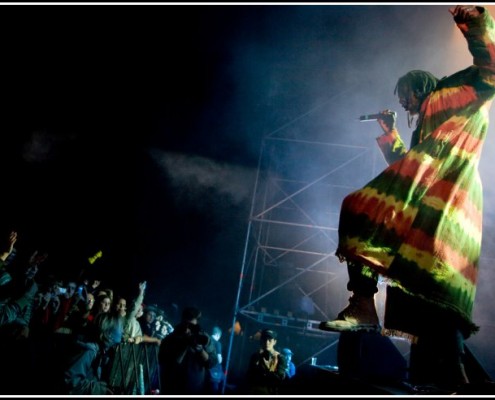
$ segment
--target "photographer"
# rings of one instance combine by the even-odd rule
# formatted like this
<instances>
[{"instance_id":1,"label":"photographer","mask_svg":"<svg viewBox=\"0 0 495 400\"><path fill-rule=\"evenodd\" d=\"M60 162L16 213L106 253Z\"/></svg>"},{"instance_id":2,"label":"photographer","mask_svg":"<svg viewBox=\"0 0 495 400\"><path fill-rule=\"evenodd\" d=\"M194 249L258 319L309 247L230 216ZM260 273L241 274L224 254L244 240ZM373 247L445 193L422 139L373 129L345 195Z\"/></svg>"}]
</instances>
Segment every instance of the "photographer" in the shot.
<instances>
[{"instance_id":1,"label":"photographer","mask_svg":"<svg viewBox=\"0 0 495 400\"><path fill-rule=\"evenodd\" d=\"M161 384L161 393L166 394L197 395L206 394L207 371L218 363L217 355L213 342L208 334L202 330L198 323L201 313L197 308L188 307L183 310L181 321L175 328L173 332L166 336L160 345L159 356Z\"/></svg>"}]
</instances>

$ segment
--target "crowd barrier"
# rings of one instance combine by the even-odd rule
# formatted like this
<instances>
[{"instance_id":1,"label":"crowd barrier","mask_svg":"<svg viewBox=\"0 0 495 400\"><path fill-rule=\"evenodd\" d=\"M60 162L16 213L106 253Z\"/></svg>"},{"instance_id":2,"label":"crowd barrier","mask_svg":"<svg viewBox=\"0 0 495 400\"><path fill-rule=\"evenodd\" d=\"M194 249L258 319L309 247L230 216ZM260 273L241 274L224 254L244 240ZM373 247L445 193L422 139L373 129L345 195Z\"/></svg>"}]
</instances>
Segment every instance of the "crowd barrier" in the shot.
<instances>
[{"instance_id":1,"label":"crowd barrier","mask_svg":"<svg viewBox=\"0 0 495 400\"><path fill-rule=\"evenodd\" d=\"M152 343L126 344L120 344L116 347L111 361L110 372L108 383L115 395L148 395L160 393L160 377L158 359L158 345Z\"/></svg>"}]
</instances>

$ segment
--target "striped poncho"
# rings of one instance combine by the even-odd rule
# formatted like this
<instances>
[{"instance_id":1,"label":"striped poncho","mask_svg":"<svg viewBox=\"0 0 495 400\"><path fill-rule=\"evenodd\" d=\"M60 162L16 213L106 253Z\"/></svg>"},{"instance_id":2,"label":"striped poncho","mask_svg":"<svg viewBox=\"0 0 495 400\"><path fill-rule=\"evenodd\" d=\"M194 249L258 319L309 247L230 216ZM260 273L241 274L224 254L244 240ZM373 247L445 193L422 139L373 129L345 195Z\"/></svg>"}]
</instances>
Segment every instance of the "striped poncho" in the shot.
<instances>
[{"instance_id":1,"label":"striped poncho","mask_svg":"<svg viewBox=\"0 0 495 400\"><path fill-rule=\"evenodd\" d=\"M486 9L480 16L458 26L466 38L474 61L472 66L440 81L435 89L422 103L418 126L413 134L411 148L407 152L397 130L377 139L387 161L397 160L363 188L352 193L345 198L342 205L339 224L339 244L336 254L341 261L359 262L388 277L394 289L424 304L426 309L433 307L455 315L463 326L467 336L477 329L471 320L475 295L482 236L482 186L478 170L478 164L488 125L488 113L495 90L495 29L493 20ZM392 322L385 320L385 326L416 334L414 324L394 323L401 319L399 312ZM411 318L405 313L402 318Z\"/></svg>"}]
</instances>

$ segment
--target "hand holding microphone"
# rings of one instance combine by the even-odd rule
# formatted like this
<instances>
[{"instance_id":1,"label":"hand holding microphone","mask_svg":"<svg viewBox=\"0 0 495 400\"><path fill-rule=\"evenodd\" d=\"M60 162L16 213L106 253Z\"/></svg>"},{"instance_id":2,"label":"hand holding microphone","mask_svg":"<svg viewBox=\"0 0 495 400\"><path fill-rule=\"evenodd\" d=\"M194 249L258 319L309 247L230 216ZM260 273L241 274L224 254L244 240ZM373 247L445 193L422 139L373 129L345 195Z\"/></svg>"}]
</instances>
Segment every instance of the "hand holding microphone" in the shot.
<instances>
[{"instance_id":1,"label":"hand holding microphone","mask_svg":"<svg viewBox=\"0 0 495 400\"><path fill-rule=\"evenodd\" d=\"M395 118L396 116L396 112L390 110L386 110L376 114L372 114L362 115L359 118L360 122L375 121L391 115Z\"/></svg>"},{"instance_id":2,"label":"hand holding microphone","mask_svg":"<svg viewBox=\"0 0 495 400\"><path fill-rule=\"evenodd\" d=\"M395 128L395 124L397 116L397 113L388 109L376 114L361 115L358 120L362 122L374 121L378 121L378 122L386 134L390 133Z\"/></svg>"}]
</instances>

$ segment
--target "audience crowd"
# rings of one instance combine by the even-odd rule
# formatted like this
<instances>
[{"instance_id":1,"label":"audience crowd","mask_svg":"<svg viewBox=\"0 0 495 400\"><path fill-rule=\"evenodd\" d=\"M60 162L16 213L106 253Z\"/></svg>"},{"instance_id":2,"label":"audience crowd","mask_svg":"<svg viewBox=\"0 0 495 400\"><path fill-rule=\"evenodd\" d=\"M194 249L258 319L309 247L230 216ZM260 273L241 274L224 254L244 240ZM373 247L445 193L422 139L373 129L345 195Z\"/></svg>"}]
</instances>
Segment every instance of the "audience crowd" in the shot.
<instances>
[{"instance_id":1,"label":"audience crowd","mask_svg":"<svg viewBox=\"0 0 495 400\"><path fill-rule=\"evenodd\" d=\"M4 356L0 378L1 394L71 394L75 395L96 394L117 394L108 382L114 348L118 343L138 344L143 343L159 347L163 339L174 330L165 312L158 306L145 304L146 282L136 283L135 296L128 298L113 291L111 283L103 283L99 279L86 277L84 273L73 279L61 279L51 273L39 280L40 271L49 254L36 251L28 255L16 250L17 234L14 230L5 238L0 238L0 350ZM90 257L88 262L93 263L102 253L98 252L94 257Z\"/></svg>"},{"instance_id":2,"label":"audience crowd","mask_svg":"<svg viewBox=\"0 0 495 400\"><path fill-rule=\"evenodd\" d=\"M145 302L146 281L137 283L132 297L114 290L112 284L86 274L83 269L72 279L61 278L52 273L39 273L49 255L38 250L26 255L15 247L19 236L14 230L4 238L0 237L0 350L4 359L0 373L1 395L131 395L142 394L216 395L224 393L225 377L220 339L223 330L215 324L209 333L200 326L201 311L193 306L184 307L177 323L171 323L168 315L159 306ZM253 382L248 380L242 389L248 393L278 393L278 384L289 377L289 367L284 361L291 358L274 350L275 340L264 335L259 352L255 354L246 376L253 377ZM87 260L92 265L103 254L99 252Z\"/></svg>"}]
</instances>

